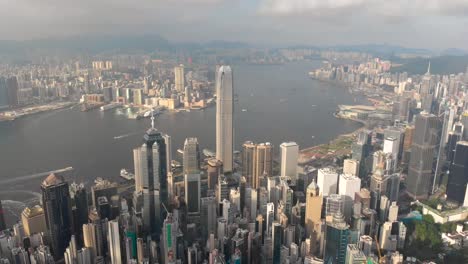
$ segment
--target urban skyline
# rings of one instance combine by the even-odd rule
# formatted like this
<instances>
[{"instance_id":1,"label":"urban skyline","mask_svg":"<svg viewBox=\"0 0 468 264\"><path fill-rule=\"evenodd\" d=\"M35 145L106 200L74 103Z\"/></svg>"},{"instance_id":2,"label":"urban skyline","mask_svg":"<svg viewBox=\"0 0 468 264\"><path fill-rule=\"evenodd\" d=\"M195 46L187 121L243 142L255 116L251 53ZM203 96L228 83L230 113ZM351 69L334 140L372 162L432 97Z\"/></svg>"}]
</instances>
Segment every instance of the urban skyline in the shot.
<instances>
[{"instance_id":1,"label":"urban skyline","mask_svg":"<svg viewBox=\"0 0 468 264\"><path fill-rule=\"evenodd\" d=\"M152 53L83 55L72 58L56 56L40 58L37 63L0 64L0 120L5 130L21 122L47 121L47 113L63 116L73 113L87 122L96 114L112 134L114 127L104 118L119 116L119 122L141 123L146 128L122 135L105 134L113 144L127 140L133 133L140 141L131 147L121 148L133 164L133 168L122 168L119 177L85 175L87 181L77 181L72 167L10 179L0 179L11 188L21 188L23 182L40 179L39 194L16 213L11 208L13 192L0 192L0 263L43 264L56 263L77 264L112 263L208 264L239 263L309 264L328 263L346 264L363 263L463 263L468 257L465 244L468 238L468 62L465 73L434 74L431 62L423 75L402 71L398 62L363 52L319 50L299 47L279 50L223 51L207 49L202 53L156 51ZM314 135L301 125L309 140L296 142L277 119L291 120L297 114L301 123L314 116L318 127L326 125L319 113L338 122L358 124L352 133L343 133L325 144L316 144ZM303 66L303 61L314 62L316 67L298 70L309 82L320 85L298 89L296 81L283 74L284 83L271 83L264 94L255 89L240 94L237 71L250 63L262 71L252 73L250 81L272 78L271 73L276 67L282 74L287 65ZM265 118L271 124L258 135L249 134L247 140L235 142L238 129L255 123L238 122L240 114L253 118L259 98L265 96L272 95L267 103L272 105L273 118L262 112L256 119ZM158 121L169 114L183 132L184 140L176 140ZM207 121L200 126L201 133L213 132L208 142L200 140L190 119L198 113ZM270 1L269 9L288 13L290 9L279 1ZM316 105L305 95L311 88L324 104ZM351 99L349 104L338 103L332 89ZM311 109L302 116L293 104L309 104ZM111 165L119 169L123 166L111 158L117 154L107 150ZM272 144L271 137L274 132L281 134L281 143ZM251 106L239 103L246 97L253 98ZM100 132L86 123L91 135ZM60 154L72 156L76 153L72 149ZM104 151L109 147L102 142L96 142ZM98 162L92 161L88 166L98 169ZM317 9L313 4L301 6L306 9ZM334 111L325 110L324 105L332 105ZM289 102L295 95L303 100ZM73 131L66 140L75 140ZM54 144L63 140L55 137ZM14 221L7 224L6 217Z\"/></svg>"}]
</instances>

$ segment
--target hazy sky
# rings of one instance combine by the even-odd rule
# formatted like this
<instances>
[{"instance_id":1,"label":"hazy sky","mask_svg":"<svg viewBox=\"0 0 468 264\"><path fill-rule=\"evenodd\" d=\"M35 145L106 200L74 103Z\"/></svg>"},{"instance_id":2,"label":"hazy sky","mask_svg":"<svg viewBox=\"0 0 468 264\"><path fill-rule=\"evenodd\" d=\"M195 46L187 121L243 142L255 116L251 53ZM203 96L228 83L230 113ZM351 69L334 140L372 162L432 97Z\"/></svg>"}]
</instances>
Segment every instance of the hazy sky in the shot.
<instances>
[{"instance_id":1,"label":"hazy sky","mask_svg":"<svg viewBox=\"0 0 468 264\"><path fill-rule=\"evenodd\" d=\"M95 33L112 34L158 33L172 41L191 41L226 40L276 45L287 44L299 44L320 45L385 43L424 48L441 49L452 47L468 50L468 0L0 0L0 39L26 39Z\"/></svg>"}]
</instances>

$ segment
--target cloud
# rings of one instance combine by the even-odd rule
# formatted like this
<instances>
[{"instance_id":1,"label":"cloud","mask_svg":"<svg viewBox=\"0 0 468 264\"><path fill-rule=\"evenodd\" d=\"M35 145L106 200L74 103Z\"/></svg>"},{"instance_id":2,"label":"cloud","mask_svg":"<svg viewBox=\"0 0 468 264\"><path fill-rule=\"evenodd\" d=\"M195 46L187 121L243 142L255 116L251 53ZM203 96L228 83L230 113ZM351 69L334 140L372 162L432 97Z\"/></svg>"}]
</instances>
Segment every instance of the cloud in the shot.
<instances>
[{"instance_id":1,"label":"cloud","mask_svg":"<svg viewBox=\"0 0 468 264\"><path fill-rule=\"evenodd\" d=\"M468 14L468 1L464 0L261 0L259 7L260 13L274 15L284 15L305 13L310 14L318 13L322 11L355 9L360 9L374 15L395 16L436 15L457 15L462 16Z\"/></svg>"}]
</instances>

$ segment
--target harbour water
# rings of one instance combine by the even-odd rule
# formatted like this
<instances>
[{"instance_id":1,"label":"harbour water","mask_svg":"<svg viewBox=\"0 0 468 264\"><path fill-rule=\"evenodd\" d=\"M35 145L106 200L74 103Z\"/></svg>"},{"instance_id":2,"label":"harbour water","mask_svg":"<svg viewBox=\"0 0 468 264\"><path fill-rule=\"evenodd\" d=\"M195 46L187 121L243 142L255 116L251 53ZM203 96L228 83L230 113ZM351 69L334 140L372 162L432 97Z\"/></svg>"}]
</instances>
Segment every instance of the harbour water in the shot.
<instances>
[{"instance_id":1,"label":"harbour water","mask_svg":"<svg viewBox=\"0 0 468 264\"><path fill-rule=\"evenodd\" d=\"M119 110L115 109L103 112L98 110L83 112L73 108L26 117L10 122L0 122L0 181L17 178L0 186L0 200L29 201L40 191L41 178L24 178L24 176L70 167L75 168L68 181L78 181L91 184L96 177L118 179L121 167L133 170L133 148L141 144L143 135L150 124L149 119L131 120L122 115L117 114ZM339 104L354 104L355 100L343 87L310 79L308 75L309 71L320 66L320 62L303 62L280 65L250 65L234 66L234 88L239 100L235 103L235 149L240 150L242 143L247 140L258 142L272 142L278 155L278 145L285 141L295 141L303 148L327 142L341 134L351 132L362 126L356 122L336 119L333 114ZM182 148L185 137L197 137L201 148L215 149L215 106L201 111L172 113L167 112L157 117L155 124L158 129L172 136L173 154L177 158L176 149Z\"/></svg>"}]
</instances>

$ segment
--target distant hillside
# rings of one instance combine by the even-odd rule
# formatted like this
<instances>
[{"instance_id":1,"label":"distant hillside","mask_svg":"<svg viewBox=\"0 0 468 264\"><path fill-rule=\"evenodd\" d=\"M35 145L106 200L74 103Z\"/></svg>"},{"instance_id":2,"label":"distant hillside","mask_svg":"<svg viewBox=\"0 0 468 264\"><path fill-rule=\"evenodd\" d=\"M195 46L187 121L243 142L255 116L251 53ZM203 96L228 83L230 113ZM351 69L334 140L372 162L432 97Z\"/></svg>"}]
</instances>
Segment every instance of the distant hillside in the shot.
<instances>
[{"instance_id":1,"label":"distant hillside","mask_svg":"<svg viewBox=\"0 0 468 264\"><path fill-rule=\"evenodd\" d=\"M431 58L417 58L405 60L401 62L403 65L399 67L393 67L391 72L407 72L411 74L422 74L426 73L429 61L431 62L431 74L456 74L460 73L465 72L468 65L468 55L463 56L443 56Z\"/></svg>"},{"instance_id":2,"label":"distant hillside","mask_svg":"<svg viewBox=\"0 0 468 264\"><path fill-rule=\"evenodd\" d=\"M11 55L35 52L51 53L53 54L58 52L79 53L99 53L105 51L120 50L124 51L135 50L146 51L163 50L167 50L171 48L169 41L157 35L149 35L145 36L81 36L62 38L19 41L0 40L0 54L6 54Z\"/></svg>"}]
</instances>

